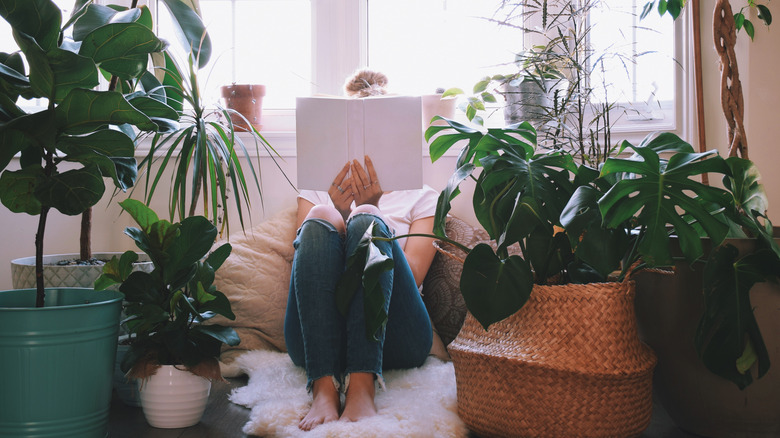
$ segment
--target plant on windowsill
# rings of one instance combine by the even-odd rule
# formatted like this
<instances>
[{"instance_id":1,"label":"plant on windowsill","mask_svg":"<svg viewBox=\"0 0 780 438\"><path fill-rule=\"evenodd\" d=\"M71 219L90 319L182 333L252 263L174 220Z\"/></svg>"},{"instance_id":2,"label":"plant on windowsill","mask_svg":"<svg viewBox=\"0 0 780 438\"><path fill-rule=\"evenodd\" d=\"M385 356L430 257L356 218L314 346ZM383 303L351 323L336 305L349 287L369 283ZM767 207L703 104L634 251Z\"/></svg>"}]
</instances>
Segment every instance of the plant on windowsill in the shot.
<instances>
[{"instance_id":1,"label":"plant on windowsill","mask_svg":"<svg viewBox=\"0 0 780 438\"><path fill-rule=\"evenodd\" d=\"M166 92L167 103L180 112L179 127L173 132L157 133L153 136L148 154L138 165L146 174L144 186L144 200L149 206L158 188L158 184L169 167L173 167L169 195L169 215L171 220L194 216L199 210L218 228L220 236L230 233L230 212L234 204L241 228L245 229L245 214L251 218L250 185L256 188L262 203L261 172L261 148L268 155L291 186L293 185L276 160L281 157L251 122L238 111L228 108L208 106L202 99L199 69L207 63L201 58L204 54L192 51L188 57L185 70L166 52L164 58L164 65L159 67L163 76L162 87ZM248 127L250 140L242 139L237 132ZM249 147L253 147L257 161L254 165Z\"/></svg>"},{"instance_id":2,"label":"plant on windowsill","mask_svg":"<svg viewBox=\"0 0 780 438\"><path fill-rule=\"evenodd\" d=\"M215 272L230 255L231 247L227 242L210 253L217 235L217 228L204 216L191 216L175 223L162 220L139 200L127 199L119 204L137 223L139 228L129 227L124 231L152 261L154 268L151 272L132 271L132 263L138 258L135 252L127 251L119 259L115 258L104 266L104 273L96 282L96 290L116 284L125 296L125 324L133 341L122 362L122 369L130 377L139 379L141 401L148 422L155 427L186 427L199 421L206 403L211 380L221 380L218 358L223 343L234 346L240 341L233 328L204 323L217 315L235 319L229 300L214 284ZM168 377L174 380L182 379L191 392L197 387L203 390L189 398L202 402L200 408L178 420L167 416L153 408L157 394L156 385ZM169 400L156 400L176 405L174 396ZM183 372L185 377L176 377Z\"/></svg>"},{"instance_id":3,"label":"plant on windowsill","mask_svg":"<svg viewBox=\"0 0 780 438\"><path fill-rule=\"evenodd\" d=\"M504 1L490 20L501 26L517 29L524 38L531 37L540 43L516 54L514 62L517 71L482 78L476 83L462 108L470 121L484 126L483 114L503 107L505 125L528 121L536 128L539 146L546 149L567 151L580 162L596 168L613 153L611 131L619 109L607 83L599 83L592 78L605 67L605 59L619 60L624 66L634 63L635 59L622 54L616 50L597 51L588 39L593 27L589 20L590 11L599 6L599 0L576 2L568 0L545 1L534 0L525 2ZM444 95L465 94L459 89L449 89ZM503 96L505 102L497 107L497 96ZM529 27L526 22L541 23L540 27Z\"/></svg>"}]
</instances>

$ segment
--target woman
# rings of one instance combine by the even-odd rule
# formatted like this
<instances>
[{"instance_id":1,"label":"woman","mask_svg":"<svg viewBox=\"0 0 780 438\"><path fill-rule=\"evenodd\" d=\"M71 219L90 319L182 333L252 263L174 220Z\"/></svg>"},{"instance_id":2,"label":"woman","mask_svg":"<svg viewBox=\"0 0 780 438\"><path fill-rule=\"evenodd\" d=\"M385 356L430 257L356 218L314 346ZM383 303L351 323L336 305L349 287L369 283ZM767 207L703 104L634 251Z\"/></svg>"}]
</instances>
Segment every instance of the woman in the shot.
<instances>
[{"instance_id":1,"label":"woman","mask_svg":"<svg viewBox=\"0 0 780 438\"><path fill-rule=\"evenodd\" d=\"M378 342L366 336L362 289L355 294L345 318L337 310L334 292L347 258L354 250L368 226L374 221L384 236L432 232L437 193L428 186L420 190L383 192L370 158L365 156L365 168L356 160L346 164L334 179L327 193L302 191L298 199L298 228L285 324L285 338L289 354L295 364L305 368L313 400L310 410L298 425L303 430L310 430L320 424L335 420L354 421L376 414L374 400L376 379L383 386L382 370L421 367L431 349L433 327L418 291L436 253L429 238L415 236L377 244L382 251L393 258L395 268L381 274L380 283L388 320L386 326L376 333ZM363 96L384 93L386 76L369 71L360 71L345 86L349 95ZM341 411L339 390L345 391L345 405Z\"/></svg>"}]
</instances>

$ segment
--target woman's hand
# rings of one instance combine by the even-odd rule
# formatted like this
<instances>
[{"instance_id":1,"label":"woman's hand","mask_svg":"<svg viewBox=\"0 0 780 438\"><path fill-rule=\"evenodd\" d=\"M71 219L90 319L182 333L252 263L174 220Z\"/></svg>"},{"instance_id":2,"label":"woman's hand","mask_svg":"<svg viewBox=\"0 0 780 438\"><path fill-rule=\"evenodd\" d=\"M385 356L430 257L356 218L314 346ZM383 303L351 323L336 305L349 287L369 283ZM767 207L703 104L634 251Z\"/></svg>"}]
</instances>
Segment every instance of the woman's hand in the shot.
<instances>
[{"instance_id":1,"label":"woman's hand","mask_svg":"<svg viewBox=\"0 0 780 438\"><path fill-rule=\"evenodd\" d=\"M353 187L355 205L370 204L377 206L383 193L370 157L366 156L364 157L366 169L356 160L353 160L351 164L351 175Z\"/></svg>"},{"instance_id":2,"label":"woman's hand","mask_svg":"<svg viewBox=\"0 0 780 438\"><path fill-rule=\"evenodd\" d=\"M348 161L333 181L328 193L336 209L341 213L342 217L347 218L351 210L351 203L355 200L353 190L352 178L346 178L347 173L350 169L350 164Z\"/></svg>"}]
</instances>

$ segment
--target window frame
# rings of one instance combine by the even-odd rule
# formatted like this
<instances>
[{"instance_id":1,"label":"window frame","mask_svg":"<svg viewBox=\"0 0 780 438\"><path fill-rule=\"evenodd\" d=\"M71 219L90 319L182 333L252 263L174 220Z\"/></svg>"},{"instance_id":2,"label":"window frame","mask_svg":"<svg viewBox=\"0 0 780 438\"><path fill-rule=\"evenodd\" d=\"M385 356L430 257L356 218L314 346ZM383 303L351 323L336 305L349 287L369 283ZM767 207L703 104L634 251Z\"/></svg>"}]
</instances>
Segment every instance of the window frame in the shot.
<instances>
[{"instance_id":1,"label":"window frame","mask_svg":"<svg viewBox=\"0 0 780 438\"><path fill-rule=\"evenodd\" d=\"M368 0L310 0L312 9L311 19L312 33L312 94L342 94L343 80L361 66L369 65L368 40ZM682 19L674 20L675 44L675 58L679 65L675 70L675 86L674 117L668 117L662 120L640 121L621 121L612 128L613 141L626 140L636 144L649 133L656 131L666 131L673 132L683 138L690 138L695 132L693 82L692 75L684 73L693 69L692 57L690 13L684 13ZM264 128L261 132L276 149L279 154L285 157L295 157L295 109L263 109ZM222 0L230 3L235 0Z\"/></svg>"}]
</instances>

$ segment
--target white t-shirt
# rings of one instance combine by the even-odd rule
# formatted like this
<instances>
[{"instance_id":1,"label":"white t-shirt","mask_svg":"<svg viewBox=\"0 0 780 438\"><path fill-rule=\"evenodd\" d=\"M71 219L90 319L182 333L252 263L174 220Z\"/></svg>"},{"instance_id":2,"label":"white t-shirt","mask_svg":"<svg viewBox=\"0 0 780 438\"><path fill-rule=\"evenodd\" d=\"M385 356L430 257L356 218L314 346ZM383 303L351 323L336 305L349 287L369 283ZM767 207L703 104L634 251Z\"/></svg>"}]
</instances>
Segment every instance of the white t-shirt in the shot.
<instances>
[{"instance_id":1,"label":"white t-shirt","mask_svg":"<svg viewBox=\"0 0 780 438\"><path fill-rule=\"evenodd\" d=\"M395 191L384 193L380 199L378 206L387 225L395 235L408 234L411 224L416 220L434 216L439 193L425 184L422 189L417 190ZM315 205L333 205L332 201L326 192L306 190L301 190L299 196ZM399 238L398 242L401 248L405 246L406 238Z\"/></svg>"}]
</instances>

